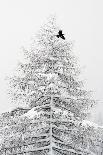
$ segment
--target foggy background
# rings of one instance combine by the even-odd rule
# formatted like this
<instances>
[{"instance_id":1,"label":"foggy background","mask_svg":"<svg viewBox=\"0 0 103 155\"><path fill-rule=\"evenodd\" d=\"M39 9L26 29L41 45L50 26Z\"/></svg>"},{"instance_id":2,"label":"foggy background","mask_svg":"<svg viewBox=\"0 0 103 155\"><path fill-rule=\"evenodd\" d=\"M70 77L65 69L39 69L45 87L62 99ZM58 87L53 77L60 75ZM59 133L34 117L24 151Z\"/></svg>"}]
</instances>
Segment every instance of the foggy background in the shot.
<instances>
[{"instance_id":1,"label":"foggy background","mask_svg":"<svg viewBox=\"0 0 103 155\"><path fill-rule=\"evenodd\" d=\"M84 80L86 88L93 91L93 95L94 99L99 100L99 104L92 110L92 120L98 123L103 125L103 68L102 70L103 62L103 0L14 0L4 0L0 2L0 113L10 110L14 105L10 104L10 100L8 98L6 94L6 86L5 77L10 75L15 68L20 57L20 50L22 46L26 47L26 45L29 45L30 40L40 27L46 20L51 14L55 14L57 18L57 21L63 32L68 40L73 40L74 44L74 52L77 57L82 68L82 79Z\"/></svg>"}]
</instances>

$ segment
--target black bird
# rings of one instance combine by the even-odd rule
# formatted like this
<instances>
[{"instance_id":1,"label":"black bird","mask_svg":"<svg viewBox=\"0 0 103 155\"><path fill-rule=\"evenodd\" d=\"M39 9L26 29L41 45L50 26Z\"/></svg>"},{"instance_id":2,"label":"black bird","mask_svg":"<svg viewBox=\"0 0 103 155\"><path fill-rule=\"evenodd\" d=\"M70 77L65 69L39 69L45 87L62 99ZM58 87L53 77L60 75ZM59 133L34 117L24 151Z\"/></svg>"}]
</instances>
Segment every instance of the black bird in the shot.
<instances>
[{"instance_id":1,"label":"black bird","mask_svg":"<svg viewBox=\"0 0 103 155\"><path fill-rule=\"evenodd\" d=\"M63 35L62 30L59 30L58 35L55 35L59 38L60 37L65 40L64 33Z\"/></svg>"}]
</instances>

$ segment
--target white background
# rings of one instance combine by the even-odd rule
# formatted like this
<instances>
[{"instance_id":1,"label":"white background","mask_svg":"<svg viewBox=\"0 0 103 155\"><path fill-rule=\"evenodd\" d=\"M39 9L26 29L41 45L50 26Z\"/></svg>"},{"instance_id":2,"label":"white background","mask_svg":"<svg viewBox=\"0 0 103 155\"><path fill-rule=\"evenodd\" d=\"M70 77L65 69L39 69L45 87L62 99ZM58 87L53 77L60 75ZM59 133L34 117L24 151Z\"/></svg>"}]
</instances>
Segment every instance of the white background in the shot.
<instances>
[{"instance_id":1,"label":"white background","mask_svg":"<svg viewBox=\"0 0 103 155\"><path fill-rule=\"evenodd\" d=\"M0 3L0 113L11 109L14 105L10 104L10 102L7 97L6 92L6 83L4 78L9 75L16 66L19 56L20 48L28 44L31 38L43 23L50 14L56 14L57 20L59 24L63 30L63 32L67 38L75 41L75 45L74 51L75 55L79 58L80 63L85 69L82 70L82 76L85 82L87 88L94 91L94 98L99 100L99 105L93 111L93 117L97 122L100 117L103 118L103 113L102 115L103 107L103 68L102 70L103 62L103 0L1 0Z\"/></svg>"}]
</instances>

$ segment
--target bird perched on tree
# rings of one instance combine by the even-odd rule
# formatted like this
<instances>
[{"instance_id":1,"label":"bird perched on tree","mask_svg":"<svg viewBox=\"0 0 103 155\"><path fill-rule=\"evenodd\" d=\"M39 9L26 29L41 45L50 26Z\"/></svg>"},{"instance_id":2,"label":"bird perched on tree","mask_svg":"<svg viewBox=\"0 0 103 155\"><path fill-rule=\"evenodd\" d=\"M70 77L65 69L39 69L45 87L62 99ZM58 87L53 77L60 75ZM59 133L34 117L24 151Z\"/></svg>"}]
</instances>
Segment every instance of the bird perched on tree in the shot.
<instances>
[{"instance_id":1,"label":"bird perched on tree","mask_svg":"<svg viewBox=\"0 0 103 155\"><path fill-rule=\"evenodd\" d=\"M60 37L63 39L65 39L64 34L63 35L62 30L59 30L58 35L55 35L59 38Z\"/></svg>"}]
</instances>

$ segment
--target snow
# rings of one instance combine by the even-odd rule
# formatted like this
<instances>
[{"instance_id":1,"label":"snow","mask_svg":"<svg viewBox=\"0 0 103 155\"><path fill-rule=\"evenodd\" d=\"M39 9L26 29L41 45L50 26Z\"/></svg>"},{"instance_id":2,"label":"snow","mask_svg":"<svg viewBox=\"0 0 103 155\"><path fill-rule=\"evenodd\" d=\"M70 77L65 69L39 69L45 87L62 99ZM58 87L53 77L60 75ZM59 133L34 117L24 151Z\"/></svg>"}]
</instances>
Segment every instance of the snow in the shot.
<instances>
[{"instance_id":1,"label":"snow","mask_svg":"<svg viewBox=\"0 0 103 155\"><path fill-rule=\"evenodd\" d=\"M25 116L29 118L33 118L33 117L38 115L38 113L35 109L35 107L30 110L25 114L22 116Z\"/></svg>"},{"instance_id":2,"label":"snow","mask_svg":"<svg viewBox=\"0 0 103 155\"><path fill-rule=\"evenodd\" d=\"M56 80L58 76L54 73L50 73L46 74L41 72L41 69L40 72L37 74L45 77L46 77L48 81L52 79L53 78Z\"/></svg>"},{"instance_id":3,"label":"snow","mask_svg":"<svg viewBox=\"0 0 103 155\"><path fill-rule=\"evenodd\" d=\"M50 73L46 75L47 79L48 80L49 80L54 77L54 74L52 73Z\"/></svg>"},{"instance_id":4,"label":"snow","mask_svg":"<svg viewBox=\"0 0 103 155\"><path fill-rule=\"evenodd\" d=\"M100 126L97 124L88 120L83 120L82 123L82 125L87 126L89 125L90 126L95 128L96 129L100 128L103 129L103 126Z\"/></svg>"}]
</instances>

